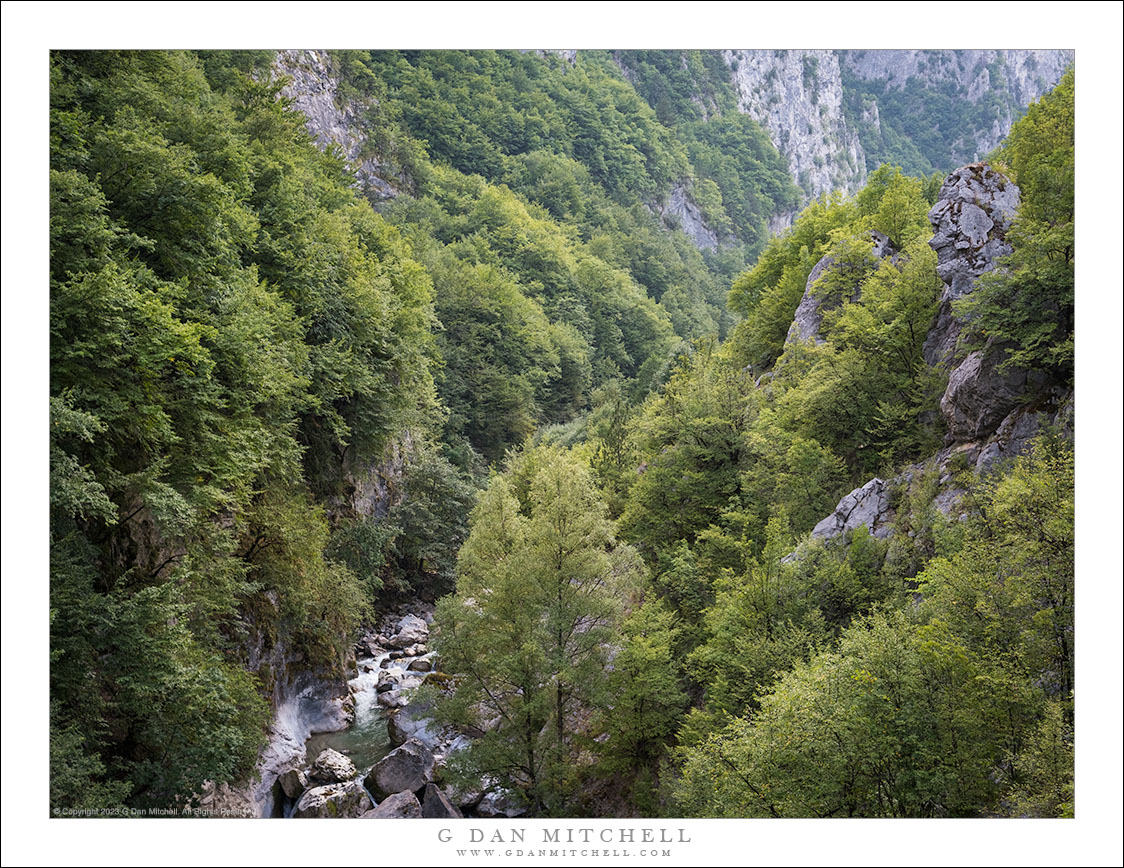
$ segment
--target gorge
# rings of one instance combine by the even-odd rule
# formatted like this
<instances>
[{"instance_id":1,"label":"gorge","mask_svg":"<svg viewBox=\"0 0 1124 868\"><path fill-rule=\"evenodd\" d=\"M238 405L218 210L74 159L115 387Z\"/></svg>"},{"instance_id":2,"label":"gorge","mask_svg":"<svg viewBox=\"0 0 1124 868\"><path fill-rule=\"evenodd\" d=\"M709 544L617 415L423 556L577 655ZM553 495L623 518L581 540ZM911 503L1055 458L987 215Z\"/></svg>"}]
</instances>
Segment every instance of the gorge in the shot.
<instances>
[{"instance_id":1,"label":"gorge","mask_svg":"<svg viewBox=\"0 0 1124 868\"><path fill-rule=\"evenodd\" d=\"M174 807L253 817L884 817L1073 816L1074 77L1071 51L291 51L52 52L51 225L51 807Z\"/></svg>"}]
</instances>

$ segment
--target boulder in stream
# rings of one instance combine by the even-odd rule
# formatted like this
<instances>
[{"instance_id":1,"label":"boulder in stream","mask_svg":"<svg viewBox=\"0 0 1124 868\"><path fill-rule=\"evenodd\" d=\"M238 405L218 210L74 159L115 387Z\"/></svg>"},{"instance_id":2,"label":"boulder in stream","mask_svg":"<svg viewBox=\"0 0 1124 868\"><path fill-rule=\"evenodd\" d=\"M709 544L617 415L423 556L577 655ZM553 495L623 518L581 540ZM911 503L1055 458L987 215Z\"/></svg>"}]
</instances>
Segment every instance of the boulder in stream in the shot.
<instances>
[{"instance_id":1,"label":"boulder in stream","mask_svg":"<svg viewBox=\"0 0 1124 868\"><path fill-rule=\"evenodd\" d=\"M328 747L320 753L313 764L310 775L312 780L327 783L343 782L358 777L358 772L353 762L343 754Z\"/></svg>"},{"instance_id":2,"label":"boulder in stream","mask_svg":"<svg viewBox=\"0 0 1124 868\"><path fill-rule=\"evenodd\" d=\"M421 806L421 817L431 819L435 818L446 819L460 818L464 816L439 787L431 783L426 786Z\"/></svg>"},{"instance_id":3,"label":"boulder in stream","mask_svg":"<svg viewBox=\"0 0 1124 868\"><path fill-rule=\"evenodd\" d=\"M475 809L481 817L506 818L513 818L522 816L527 813L527 806L521 797L515 792L504 789L499 789L485 794Z\"/></svg>"},{"instance_id":4,"label":"boulder in stream","mask_svg":"<svg viewBox=\"0 0 1124 868\"><path fill-rule=\"evenodd\" d=\"M279 786L286 797L290 799L297 799L304 791L308 786L308 778L302 769L292 768L280 775L277 780Z\"/></svg>"},{"instance_id":5,"label":"boulder in stream","mask_svg":"<svg viewBox=\"0 0 1124 868\"><path fill-rule=\"evenodd\" d=\"M401 745L411 738L420 741L432 750L440 740L439 729L432 719L433 708L431 703L414 701L409 703L387 718L387 726L390 743L394 745Z\"/></svg>"},{"instance_id":6,"label":"boulder in stream","mask_svg":"<svg viewBox=\"0 0 1124 868\"><path fill-rule=\"evenodd\" d=\"M362 815L363 819L408 819L421 818L428 815L424 814L424 809L413 792L408 790L390 795L375 808Z\"/></svg>"},{"instance_id":7,"label":"boulder in stream","mask_svg":"<svg viewBox=\"0 0 1124 868\"><path fill-rule=\"evenodd\" d=\"M432 751L424 744L414 739L410 739L385 757L374 766L364 781L368 789L379 796L384 797L405 791L419 791L431 781L434 767L434 757Z\"/></svg>"},{"instance_id":8,"label":"boulder in stream","mask_svg":"<svg viewBox=\"0 0 1124 868\"><path fill-rule=\"evenodd\" d=\"M301 797L293 811L292 818L357 818L374 808L371 799L358 781L349 781L345 783L332 784L307 790Z\"/></svg>"},{"instance_id":9,"label":"boulder in stream","mask_svg":"<svg viewBox=\"0 0 1124 868\"><path fill-rule=\"evenodd\" d=\"M404 617L398 622L396 635L389 640L389 644L394 648L403 649L413 645L427 642L429 631L428 625L423 619L411 614Z\"/></svg>"}]
</instances>

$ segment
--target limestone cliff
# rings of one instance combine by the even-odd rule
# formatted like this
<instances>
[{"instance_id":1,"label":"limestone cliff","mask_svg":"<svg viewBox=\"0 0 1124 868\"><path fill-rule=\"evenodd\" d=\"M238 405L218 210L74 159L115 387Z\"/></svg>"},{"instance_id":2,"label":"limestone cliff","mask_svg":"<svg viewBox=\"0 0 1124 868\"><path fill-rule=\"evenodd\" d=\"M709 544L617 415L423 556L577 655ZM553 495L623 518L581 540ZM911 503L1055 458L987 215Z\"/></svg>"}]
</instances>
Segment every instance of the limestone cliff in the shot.
<instances>
[{"instance_id":1,"label":"limestone cliff","mask_svg":"<svg viewBox=\"0 0 1124 868\"><path fill-rule=\"evenodd\" d=\"M716 232L708 226L700 208L691 195L689 186L682 182L674 185L666 201L659 204L655 209L666 225L683 231L697 248L713 250L719 246L719 238Z\"/></svg>"},{"instance_id":2,"label":"limestone cliff","mask_svg":"<svg viewBox=\"0 0 1124 868\"><path fill-rule=\"evenodd\" d=\"M1024 108L1054 86L1075 57L1072 50L989 50L970 49L966 50L849 50L839 52L844 73L855 81L900 92L910 86L918 92L945 93L965 107L984 107L973 130L961 132L952 144L952 158L957 162L971 161L993 150L1000 142ZM872 117L860 119L874 127L880 127L878 107L875 103Z\"/></svg>"},{"instance_id":3,"label":"limestone cliff","mask_svg":"<svg viewBox=\"0 0 1124 868\"><path fill-rule=\"evenodd\" d=\"M738 97L738 107L767 129L779 151L788 159L792 176L810 198L835 189L856 190L865 178L865 157L855 131L847 127L843 111L843 88L837 52L827 50L743 50L723 51Z\"/></svg>"},{"instance_id":4,"label":"limestone cliff","mask_svg":"<svg viewBox=\"0 0 1124 868\"><path fill-rule=\"evenodd\" d=\"M274 74L289 79L282 92L307 119L307 128L321 149L338 146L350 164L358 188L370 199L375 202L393 198L403 190L404 180L369 153L362 117L365 106L342 99L339 93L339 77L334 73L329 52L322 50L285 50L279 52L273 66Z\"/></svg>"},{"instance_id":5,"label":"limestone cliff","mask_svg":"<svg viewBox=\"0 0 1124 868\"><path fill-rule=\"evenodd\" d=\"M909 172L926 173L977 160L996 147L1027 105L1051 89L1074 59L1070 50L739 50L723 51L740 108L767 129L778 150L788 158L791 174L809 198L837 189L853 192L863 185L868 172L884 161L901 162ZM956 117L957 129L946 129L946 115Z\"/></svg>"}]
</instances>

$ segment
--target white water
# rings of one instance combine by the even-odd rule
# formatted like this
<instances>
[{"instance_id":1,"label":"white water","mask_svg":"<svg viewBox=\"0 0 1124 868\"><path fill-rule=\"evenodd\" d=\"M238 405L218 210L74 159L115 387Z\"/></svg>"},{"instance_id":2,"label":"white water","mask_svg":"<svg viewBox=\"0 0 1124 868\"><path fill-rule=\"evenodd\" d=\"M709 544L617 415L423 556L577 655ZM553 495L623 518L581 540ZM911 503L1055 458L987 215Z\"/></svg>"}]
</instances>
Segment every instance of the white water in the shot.
<instances>
[{"instance_id":1,"label":"white water","mask_svg":"<svg viewBox=\"0 0 1124 868\"><path fill-rule=\"evenodd\" d=\"M304 748L307 764L311 765L322 750L331 748L350 757L361 775L388 753L390 748L384 711L377 703L377 687L381 664L388 656L388 651L376 657L362 658L357 663L358 675L349 682L355 709L354 723L346 729L313 735L307 739ZM389 665L395 666L396 660Z\"/></svg>"}]
</instances>

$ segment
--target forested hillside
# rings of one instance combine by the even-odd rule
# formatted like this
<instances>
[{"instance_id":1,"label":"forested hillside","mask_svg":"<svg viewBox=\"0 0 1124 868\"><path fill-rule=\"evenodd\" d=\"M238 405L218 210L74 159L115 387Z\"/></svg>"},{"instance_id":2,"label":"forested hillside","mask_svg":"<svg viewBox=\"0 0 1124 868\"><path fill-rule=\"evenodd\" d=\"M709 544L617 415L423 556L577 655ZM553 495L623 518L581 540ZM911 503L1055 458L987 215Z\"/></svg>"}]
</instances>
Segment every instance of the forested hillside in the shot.
<instances>
[{"instance_id":1,"label":"forested hillside","mask_svg":"<svg viewBox=\"0 0 1124 868\"><path fill-rule=\"evenodd\" d=\"M296 811L321 774L284 718L300 697L322 699L338 729L355 715L356 655L417 657L419 687L386 712L407 747L433 729L422 785L384 790L376 766L347 806L322 793L334 813L413 792L455 817L502 801L507 816L1071 816L1074 811L1073 525L1074 79L1072 68L987 159L946 175L920 138L899 165L872 166L860 191L816 197L784 232L770 233L805 197L767 132L744 110L727 62L715 52L73 52L51 54L51 593L51 808L181 807L226 794L262 811ZM397 606L433 605L432 625L403 617L396 637L379 625ZM296 738L292 763L274 750Z\"/></svg>"}]
</instances>

